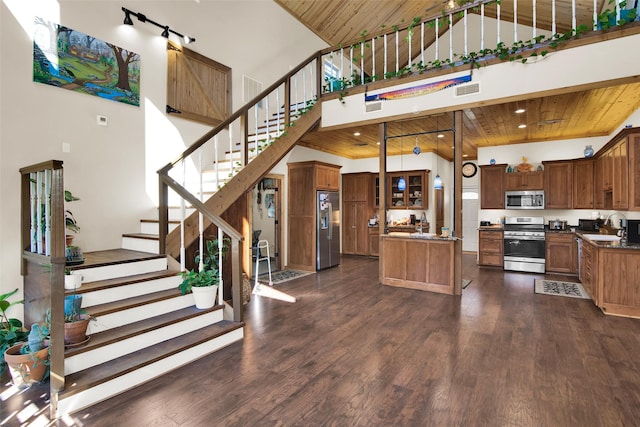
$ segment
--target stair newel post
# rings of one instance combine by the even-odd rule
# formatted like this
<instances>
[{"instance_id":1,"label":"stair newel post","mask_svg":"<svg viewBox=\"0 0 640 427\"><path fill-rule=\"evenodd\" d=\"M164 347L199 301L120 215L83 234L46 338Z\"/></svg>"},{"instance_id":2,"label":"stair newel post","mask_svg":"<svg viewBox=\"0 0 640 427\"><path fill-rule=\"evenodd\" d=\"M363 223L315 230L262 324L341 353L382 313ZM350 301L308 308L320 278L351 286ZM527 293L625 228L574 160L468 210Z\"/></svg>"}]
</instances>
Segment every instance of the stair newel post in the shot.
<instances>
[{"instance_id":1,"label":"stair newel post","mask_svg":"<svg viewBox=\"0 0 640 427\"><path fill-rule=\"evenodd\" d=\"M186 217L186 208L185 199L182 197L180 197L180 258L181 270L184 271L186 270L186 260L185 237L184 232L185 228L184 225L184 221ZM182 162L182 186L185 187L186 177L186 162L183 158Z\"/></svg>"},{"instance_id":2,"label":"stair newel post","mask_svg":"<svg viewBox=\"0 0 640 427\"><path fill-rule=\"evenodd\" d=\"M168 195L169 187L166 181L167 175L166 169L172 165L169 165L158 171L159 177L159 203L158 208L159 230L159 254L167 254L167 235L169 234L168 213Z\"/></svg>"},{"instance_id":3,"label":"stair newel post","mask_svg":"<svg viewBox=\"0 0 640 427\"><path fill-rule=\"evenodd\" d=\"M218 299L218 304L224 304L224 291L223 268L223 263L222 256L218 256L218 272L219 276ZM222 255L224 245L223 238L224 236L221 228L219 226L217 229L218 249L218 253Z\"/></svg>"},{"instance_id":4,"label":"stair newel post","mask_svg":"<svg viewBox=\"0 0 640 427\"><path fill-rule=\"evenodd\" d=\"M242 276L241 253L240 240L232 236L231 248L232 266L232 290L233 312L234 321L243 321L242 285L241 287Z\"/></svg>"}]
</instances>

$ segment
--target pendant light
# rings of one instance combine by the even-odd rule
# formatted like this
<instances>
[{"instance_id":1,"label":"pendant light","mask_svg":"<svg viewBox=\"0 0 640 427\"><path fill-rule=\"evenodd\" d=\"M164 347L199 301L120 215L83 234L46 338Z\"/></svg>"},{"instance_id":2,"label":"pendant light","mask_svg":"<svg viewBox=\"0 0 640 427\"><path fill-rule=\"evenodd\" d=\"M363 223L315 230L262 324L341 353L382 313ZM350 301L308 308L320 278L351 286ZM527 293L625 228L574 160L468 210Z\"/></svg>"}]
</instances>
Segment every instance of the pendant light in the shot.
<instances>
[{"instance_id":1,"label":"pendant light","mask_svg":"<svg viewBox=\"0 0 640 427\"><path fill-rule=\"evenodd\" d=\"M439 158L438 145L438 141L443 135L439 133L438 118L437 116L436 118L437 135L436 144L436 176L434 179L434 184L433 182L434 189L441 189L443 188L443 184L438 172L439 170Z\"/></svg>"},{"instance_id":2,"label":"pendant light","mask_svg":"<svg viewBox=\"0 0 640 427\"><path fill-rule=\"evenodd\" d=\"M404 177L403 175L399 178L398 182L397 187L399 191L404 191L406 188L406 182ZM401 162L401 171L404 172L403 168L403 164L402 141L403 137L400 138L401 142L400 158Z\"/></svg>"},{"instance_id":3,"label":"pendant light","mask_svg":"<svg viewBox=\"0 0 640 427\"><path fill-rule=\"evenodd\" d=\"M421 149L418 144L418 136L416 136L415 147L413 148L413 152L415 155L419 155L421 153Z\"/></svg>"}]
</instances>

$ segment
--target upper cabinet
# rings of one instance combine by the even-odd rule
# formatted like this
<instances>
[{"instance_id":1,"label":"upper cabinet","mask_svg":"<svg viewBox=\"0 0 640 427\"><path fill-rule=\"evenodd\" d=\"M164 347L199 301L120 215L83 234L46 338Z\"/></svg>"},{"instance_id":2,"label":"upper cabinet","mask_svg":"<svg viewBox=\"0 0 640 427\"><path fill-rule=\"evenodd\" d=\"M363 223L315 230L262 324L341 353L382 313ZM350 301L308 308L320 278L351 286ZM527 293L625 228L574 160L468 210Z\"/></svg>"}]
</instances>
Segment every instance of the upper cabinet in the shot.
<instances>
[{"instance_id":1,"label":"upper cabinet","mask_svg":"<svg viewBox=\"0 0 640 427\"><path fill-rule=\"evenodd\" d=\"M571 209L573 206L573 161L553 161L551 162L543 162L544 170L545 209Z\"/></svg>"},{"instance_id":2,"label":"upper cabinet","mask_svg":"<svg viewBox=\"0 0 640 427\"><path fill-rule=\"evenodd\" d=\"M506 164L500 164L496 165L480 165L481 175L481 209L504 209L505 172Z\"/></svg>"},{"instance_id":3,"label":"upper cabinet","mask_svg":"<svg viewBox=\"0 0 640 427\"><path fill-rule=\"evenodd\" d=\"M387 204L389 209L428 209L428 181L429 171L422 170L419 171L392 172L387 174L389 193L387 198L388 202ZM401 191L399 184L401 178L405 178L405 189Z\"/></svg>"},{"instance_id":4,"label":"upper cabinet","mask_svg":"<svg viewBox=\"0 0 640 427\"><path fill-rule=\"evenodd\" d=\"M528 172L517 172L505 173L505 191L530 190L543 190L544 186L544 176L543 171L532 171Z\"/></svg>"},{"instance_id":5,"label":"upper cabinet","mask_svg":"<svg viewBox=\"0 0 640 427\"><path fill-rule=\"evenodd\" d=\"M640 133L637 134L631 134L628 138L628 154L629 168L628 172L629 180L629 210L640 210Z\"/></svg>"},{"instance_id":6,"label":"upper cabinet","mask_svg":"<svg viewBox=\"0 0 640 427\"><path fill-rule=\"evenodd\" d=\"M342 201L360 201L365 202L369 200L369 189L371 173L355 173L351 174L342 174Z\"/></svg>"},{"instance_id":7,"label":"upper cabinet","mask_svg":"<svg viewBox=\"0 0 640 427\"><path fill-rule=\"evenodd\" d=\"M612 205L613 209L628 209L629 187L629 171L627 137L615 144L612 150L613 154L613 168L612 179L613 183L612 190Z\"/></svg>"},{"instance_id":8,"label":"upper cabinet","mask_svg":"<svg viewBox=\"0 0 640 427\"><path fill-rule=\"evenodd\" d=\"M595 207L594 192L595 165L596 163L594 159L590 158L573 161L573 209L591 209Z\"/></svg>"}]
</instances>

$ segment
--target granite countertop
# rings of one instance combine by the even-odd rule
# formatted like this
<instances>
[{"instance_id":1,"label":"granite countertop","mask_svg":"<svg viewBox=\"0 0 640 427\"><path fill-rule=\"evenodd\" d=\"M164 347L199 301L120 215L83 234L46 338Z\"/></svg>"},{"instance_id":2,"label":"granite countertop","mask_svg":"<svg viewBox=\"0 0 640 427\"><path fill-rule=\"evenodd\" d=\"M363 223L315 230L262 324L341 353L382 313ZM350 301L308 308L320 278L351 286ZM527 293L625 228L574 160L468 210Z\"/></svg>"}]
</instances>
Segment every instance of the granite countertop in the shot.
<instances>
[{"instance_id":1,"label":"granite countertop","mask_svg":"<svg viewBox=\"0 0 640 427\"><path fill-rule=\"evenodd\" d=\"M501 231L503 230L503 226L500 224L491 224L493 225L485 226L480 226L479 225L478 230L489 231Z\"/></svg>"},{"instance_id":2,"label":"granite countertop","mask_svg":"<svg viewBox=\"0 0 640 427\"><path fill-rule=\"evenodd\" d=\"M388 232L390 233L380 236L382 237L403 238L425 240L452 241L461 240L460 238L456 237L449 237L445 238L435 234L431 233L422 233L422 234L415 232L411 233L407 232Z\"/></svg>"},{"instance_id":3,"label":"granite countertop","mask_svg":"<svg viewBox=\"0 0 640 427\"><path fill-rule=\"evenodd\" d=\"M579 231L576 231L576 235L586 241L599 248L616 249L621 249L640 250L640 244L636 243L627 243L621 244L618 239L614 239L617 236L612 235L592 233L588 233ZM611 239L613 240L599 240L600 238L605 239Z\"/></svg>"}]
</instances>

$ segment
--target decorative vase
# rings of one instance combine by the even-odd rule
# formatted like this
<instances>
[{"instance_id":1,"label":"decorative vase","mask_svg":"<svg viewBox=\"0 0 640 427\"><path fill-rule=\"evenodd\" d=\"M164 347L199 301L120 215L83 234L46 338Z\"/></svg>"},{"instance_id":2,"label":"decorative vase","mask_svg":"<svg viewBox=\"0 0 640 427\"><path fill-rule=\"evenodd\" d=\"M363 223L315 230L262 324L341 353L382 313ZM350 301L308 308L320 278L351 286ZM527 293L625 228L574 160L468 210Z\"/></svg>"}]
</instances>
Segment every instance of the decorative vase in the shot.
<instances>
[{"instance_id":1,"label":"decorative vase","mask_svg":"<svg viewBox=\"0 0 640 427\"><path fill-rule=\"evenodd\" d=\"M196 308L201 309L206 309L211 308L215 305L215 301L217 292L217 286L213 285L214 286L192 287L192 291L194 298Z\"/></svg>"},{"instance_id":2,"label":"decorative vase","mask_svg":"<svg viewBox=\"0 0 640 427\"><path fill-rule=\"evenodd\" d=\"M36 383L42 382L47 372L48 366L48 346L34 353L21 354L21 349L27 343L19 343L8 348L5 352L5 360L8 366L15 386L21 389L26 388Z\"/></svg>"},{"instance_id":3,"label":"decorative vase","mask_svg":"<svg viewBox=\"0 0 640 427\"><path fill-rule=\"evenodd\" d=\"M491 158L490 161L490 165L494 165L496 164L496 160L493 158Z\"/></svg>"},{"instance_id":4,"label":"decorative vase","mask_svg":"<svg viewBox=\"0 0 640 427\"><path fill-rule=\"evenodd\" d=\"M584 156L588 158L588 157L592 157L594 154L594 150L591 145L587 145L584 150Z\"/></svg>"}]
</instances>

